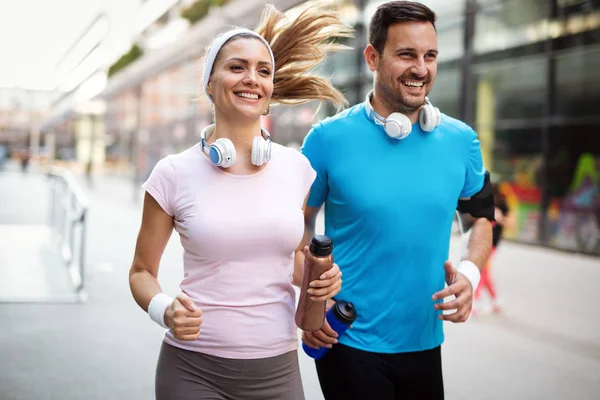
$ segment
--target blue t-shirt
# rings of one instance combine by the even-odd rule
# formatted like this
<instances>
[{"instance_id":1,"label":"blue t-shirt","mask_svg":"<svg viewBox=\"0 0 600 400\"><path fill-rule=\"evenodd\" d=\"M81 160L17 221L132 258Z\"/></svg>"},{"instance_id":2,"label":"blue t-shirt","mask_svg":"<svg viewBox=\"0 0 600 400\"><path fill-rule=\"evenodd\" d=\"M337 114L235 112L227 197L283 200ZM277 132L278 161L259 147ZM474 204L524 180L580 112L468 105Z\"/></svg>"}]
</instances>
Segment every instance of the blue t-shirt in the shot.
<instances>
[{"instance_id":1,"label":"blue t-shirt","mask_svg":"<svg viewBox=\"0 0 600 400\"><path fill-rule=\"evenodd\" d=\"M441 124L430 132L423 131L418 123L413 124L411 134L401 141L388 137L382 126L375 123L365 105L361 103L315 125L306 137L301 150L317 172L307 204L318 208L325 202L325 232L334 242L334 260L343 272L343 286L336 299L350 301L356 306L358 318L340 339L340 343L370 352L391 353L427 350L439 346L443 341L442 321L437 318L441 311L434 310L433 294L445 287L443 263L448 259L451 226L459 198L471 197L482 189L485 175L479 142L475 131L462 122L442 114Z\"/></svg>"}]
</instances>

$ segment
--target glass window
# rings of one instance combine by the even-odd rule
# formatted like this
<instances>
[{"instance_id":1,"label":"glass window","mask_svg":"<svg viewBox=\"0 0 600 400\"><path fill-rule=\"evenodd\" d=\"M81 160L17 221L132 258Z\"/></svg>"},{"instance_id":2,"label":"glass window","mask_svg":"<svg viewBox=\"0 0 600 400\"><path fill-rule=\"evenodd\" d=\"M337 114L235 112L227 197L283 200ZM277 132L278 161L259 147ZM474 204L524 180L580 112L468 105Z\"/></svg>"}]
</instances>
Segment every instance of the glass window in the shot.
<instances>
[{"instance_id":1,"label":"glass window","mask_svg":"<svg viewBox=\"0 0 600 400\"><path fill-rule=\"evenodd\" d=\"M582 125L576 126L568 126L552 128L549 136L550 154L548 162L548 174L549 178L548 193L550 200L550 206L548 212L547 236L551 244L558 247L590 253L600 254L600 125Z\"/></svg>"},{"instance_id":2,"label":"glass window","mask_svg":"<svg viewBox=\"0 0 600 400\"><path fill-rule=\"evenodd\" d=\"M556 113L561 116L571 117L582 116L594 116L598 115L598 104L600 104L600 45L573 49L559 53L556 59Z\"/></svg>"},{"instance_id":3,"label":"glass window","mask_svg":"<svg viewBox=\"0 0 600 400\"><path fill-rule=\"evenodd\" d=\"M464 54L464 48L463 43L464 39L465 19L465 0L450 2L446 1L441 5L432 4L431 7L437 14L436 28L438 36L438 50L439 48L438 62L460 59Z\"/></svg>"},{"instance_id":4,"label":"glass window","mask_svg":"<svg viewBox=\"0 0 600 400\"><path fill-rule=\"evenodd\" d=\"M533 185L539 185L539 176L538 165L541 161L541 127L537 128L527 128L503 130L499 128L493 135L493 171L506 179L519 180L522 184Z\"/></svg>"},{"instance_id":5,"label":"glass window","mask_svg":"<svg viewBox=\"0 0 600 400\"><path fill-rule=\"evenodd\" d=\"M475 66L474 70L479 85L484 84L490 86L493 99L493 113L496 120L507 119L540 118L543 114L546 91L546 79L547 67L545 57L541 56L532 56L496 62L484 63Z\"/></svg>"},{"instance_id":6,"label":"glass window","mask_svg":"<svg viewBox=\"0 0 600 400\"><path fill-rule=\"evenodd\" d=\"M474 49L477 54L500 50L537 42L545 39L548 31L547 20L548 11L547 0L512 0L501 2L484 2L481 9L476 16L474 43Z\"/></svg>"},{"instance_id":7,"label":"glass window","mask_svg":"<svg viewBox=\"0 0 600 400\"><path fill-rule=\"evenodd\" d=\"M432 90L429 97L433 105L439 108L441 112L446 114L455 118L459 118L461 96L459 96L460 84L461 83L460 70L456 67L444 67L442 64L438 69L437 76Z\"/></svg>"},{"instance_id":8,"label":"glass window","mask_svg":"<svg viewBox=\"0 0 600 400\"><path fill-rule=\"evenodd\" d=\"M505 196L508 205L513 216L514 225L506 231L506 237L513 238L528 242L537 242L539 238L539 225L542 214L541 206L542 194L540 183L540 176L542 164L541 143L541 128L536 128L522 129L498 130L494 134L492 180L499 183L501 193Z\"/></svg>"}]
</instances>

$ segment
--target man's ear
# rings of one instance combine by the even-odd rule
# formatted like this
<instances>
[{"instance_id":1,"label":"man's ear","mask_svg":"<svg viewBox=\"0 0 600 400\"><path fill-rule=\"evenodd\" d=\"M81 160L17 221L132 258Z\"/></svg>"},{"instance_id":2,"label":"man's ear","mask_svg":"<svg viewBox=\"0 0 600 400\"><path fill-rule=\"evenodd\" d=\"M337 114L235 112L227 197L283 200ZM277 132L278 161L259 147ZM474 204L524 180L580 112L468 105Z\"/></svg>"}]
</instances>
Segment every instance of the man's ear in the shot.
<instances>
[{"instance_id":1,"label":"man's ear","mask_svg":"<svg viewBox=\"0 0 600 400\"><path fill-rule=\"evenodd\" d=\"M373 72L377 71L379 62L380 56L379 52L370 44L368 44L365 49L364 52L364 57L370 70Z\"/></svg>"}]
</instances>

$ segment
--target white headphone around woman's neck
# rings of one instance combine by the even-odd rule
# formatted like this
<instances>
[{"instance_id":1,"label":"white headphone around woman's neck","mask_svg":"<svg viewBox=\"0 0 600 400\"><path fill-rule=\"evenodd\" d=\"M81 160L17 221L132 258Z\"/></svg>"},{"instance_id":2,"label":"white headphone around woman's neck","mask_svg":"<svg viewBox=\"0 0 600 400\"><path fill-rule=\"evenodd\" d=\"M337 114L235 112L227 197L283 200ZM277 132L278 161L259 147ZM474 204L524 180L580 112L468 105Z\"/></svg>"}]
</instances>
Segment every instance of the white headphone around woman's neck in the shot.
<instances>
[{"instance_id":1,"label":"white headphone around woman's neck","mask_svg":"<svg viewBox=\"0 0 600 400\"><path fill-rule=\"evenodd\" d=\"M220 167L227 168L231 167L236 162L236 149L231 140L227 138L219 138L213 144L207 145L206 141L215 131L215 124L211 124L201 131L201 148L206 153L213 164ZM256 166L260 166L271 160L271 142L270 133L265 129L261 127L261 135L253 137L251 160L252 164Z\"/></svg>"}]
</instances>

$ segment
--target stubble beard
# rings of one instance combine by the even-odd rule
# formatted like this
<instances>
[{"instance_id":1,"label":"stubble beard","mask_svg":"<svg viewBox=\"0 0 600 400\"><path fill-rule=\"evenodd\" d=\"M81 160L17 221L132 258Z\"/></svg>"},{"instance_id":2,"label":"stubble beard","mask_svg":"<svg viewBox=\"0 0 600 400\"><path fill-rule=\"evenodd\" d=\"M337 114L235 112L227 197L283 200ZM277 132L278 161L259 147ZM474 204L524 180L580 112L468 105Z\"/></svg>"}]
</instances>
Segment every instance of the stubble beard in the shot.
<instances>
[{"instance_id":1,"label":"stubble beard","mask_svg":"<svg viewBox=\"0 0 600 400\"><path fill-rule=\"evenodd\" d=\"M417 98L405 95L402 91L401 85L404 85L399 81L398 83L399 87L397 90L387 82L382 81L381 79L377 79L375 85L381 96L381 100L386 108L392 112L409 113L416 111L424 104L424 98ZM424 95L426 96L429 94L429 90ZM378 73L378 77L383 76Z\"/></svg>"}]
</instances>

